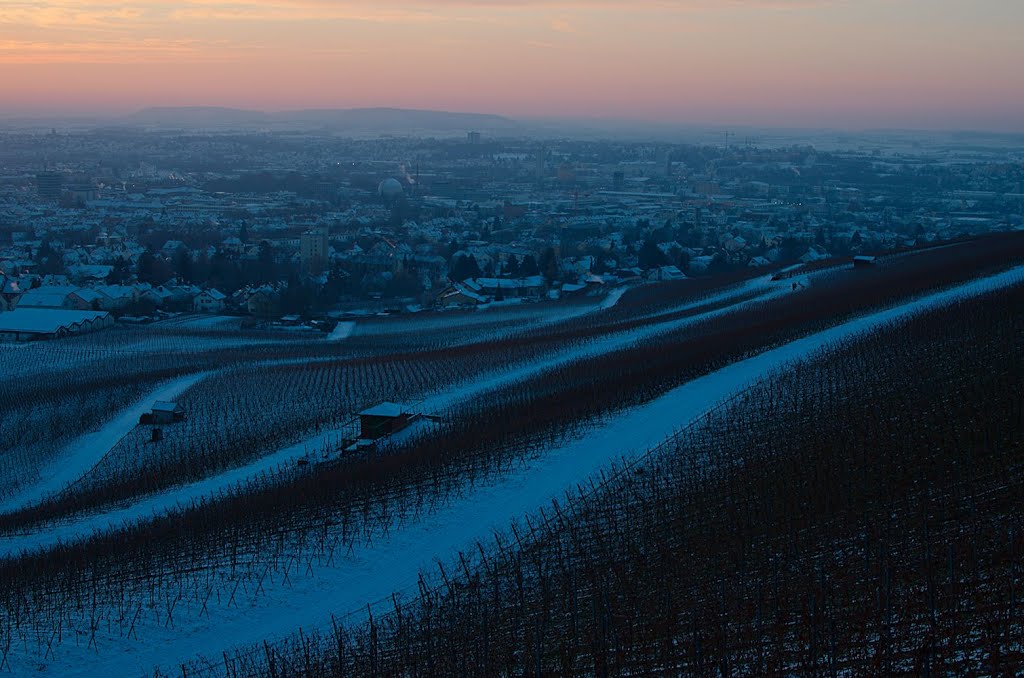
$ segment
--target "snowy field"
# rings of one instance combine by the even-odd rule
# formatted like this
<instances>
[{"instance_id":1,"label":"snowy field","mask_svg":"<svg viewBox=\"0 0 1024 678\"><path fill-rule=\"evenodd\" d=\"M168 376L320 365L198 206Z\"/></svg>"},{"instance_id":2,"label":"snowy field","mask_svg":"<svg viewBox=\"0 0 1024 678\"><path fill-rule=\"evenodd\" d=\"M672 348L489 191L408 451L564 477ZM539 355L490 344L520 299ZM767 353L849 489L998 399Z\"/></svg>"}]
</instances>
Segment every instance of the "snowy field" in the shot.
<instances>
[{"instance_id":1,"label":"snowy field","mask_svg":"<svg viewBox=\"0 0 1024 678\"><path fill-rule=\"evenodd\" d=\"M71 541L114 529L126 523L169 513L191 504L223 494L251 480L261 479L308 457L342 435L343 429L328 429L223 473L135 500L128 506L110 507L48 525L37 527L15 539L0 539L0 553L11 555L21 549L48 548L62 541ZM437 413L464 404L481 395L536 376L574 361L601 355L633 346L640 342L739 310L756 302L789 293L789 286L772 283L766 278L671 308L670 313L741 298L750 288L763 291L756 297L684 318L652 323L636 329L609 334L508 368L481 374L460 383L423 396L418 408L427 413ZM171 399L171 389L164 387L138 403L97 433L86 436L70 448L79 451L66 457L73 461L56 476L58 480L45 483L0 506L0 513L22 508L72 483L91 469L130 431L138 417L154 399ZM212 373L207 372L178 380L173 391L176 397ZM603 308L610 308L622 295L616 295ZM272 366L282 362L268 362L259 365ZM285 361L296 365L301 361Z\"/></svg>"},{"instance_id":2,"label":"snowy field","mask_svg":"<svg viewBox=\"0 0 1024 678\"><path fill-rule=\"evenodd\" d=\"M417 520L402 525L308 576L292 576L286 585L280 578L266 582L260 595L248 595L235 607L214 606L206 617L180 615L174 629L141 619L137 641L101 634L97 650L65 643L43 665L48 673L67 676L142 675L158 665L174 675L177 662L197 654L215 657L227 646L249 644L278 638L302 628L329 626L332 616L353 619L365 613L367 604L385 603L395 591L414 596L419 573L436 571L436 562L450 563L458 552L507 529L510 523L538 509L621 458L635 459L716 404L746 388L758 379L845 340L917 313L1022 282L1024 266L1003 273L960 285L863 316L734 363L685 384L653 400L608 419L572 441L553 448L494 481L466 488L437 510ZM37 534L3 539L2 548L8 553L116 527L216 491L250 473L259 471L256 466L231 478L209 479L210 484L187 489L185 494L152 497L118 515L95 516L95 523L68 524L59 535ZM435 396L434 406L516 381L558 364L551 361L466 383L459 391ZM606 351L675 327L681 320L594 341L594 352ZM301 454L299 446L275 454L278 464ZM14 666L16 671L30 669L29 663ZM783 287L766 287L779 295Z\"/></svg>"},{"instance_id":3,"label":"snowy field","mask_svg":"<svg viewBox=\"0 0 1024 678\"><path fill-rule=\"evenodd\" d=\"M32 505L66 488L84 475L100 461L116 444L136 427L141 416L149 411L155 401L172 401L209 374L198 373L176 379L161 385L97 430L84 435L70 445L40 474L38 482L23 489L19 493L0 504L0 513L7 513Z\"/></svg>"},{"instance_id":4,"label":"snowy field","mask_svg":"<svg viewBox=\"0 0 1024 678\"><path fill-rule=\"evenodd\" d=\"M638 343L734 312L754 304L793 294L792 280L773 281L769 275L763 275L690 300L670 305L657 312L637 315L645 324L628 330L603 334L550 353L538 354L527 362L494 371L479 373L468 379L419 396L421 409L428 413L438 413L467 402L485 393L557 368L576 360L590 358L630 347ZM265 477L293 464L310 450L320 449L331 436L338 437L340 430L328 426L327 433L319 429L307 438L294 437L281 447L268 449L256 458L208 477L162 491L153 496L135 498L131 504L105 508L61 521L59 525L33 528L41 542L33 544L29 541L0 544L8 553L16 544L42 546L64 539L80 538L115 527L139 516L159 515L226 492L249 480ZM24 507L74 482L99 463L115 446L95 446L88 441L98 437L115 443L129 433L131 419L138 420L139 407L145 407L146 397L118 418L119 425L109 424L102 434L92 434L68 447L91 451L71 457L77 461L88 459L90 465L70 464L56 476L57 481L34 488L0 505L0 514ZM540 324L565 320L610 309L617 305L628 288L618 288L595 303L549 311L534 320ZM308 366L317 363L307 357L253 362L257 369L282 365ZM327 340L342 343L355 329L354 323L342 322ZM185 387L175 392L178 396L216 372L206 372L200 376L180 381ZM818 273L804 276L795 294L809 287ZM484 312L454 316L462 322L490 314ZM673 315L694 310L713 305L711 310L679 318ZM130 448L118 449L118 454L138 456ZM347 417L342 412L338 423ZM545 305L530 305L542 309Z\"/></svg>"},{"instance_id":5,"label":"snowy field","mask_svg":"<svg viewBox=\"0 0 1024 678\"><path fill-rule=\"evenodd\" d=\"M382 320L374 318L355 322L355 327L346 335L363 337L447 333L459 330L475 330L480 338L497 338L532 327L542 327L597 313L614 307L629 288L622 285L598 297L586 297L556 302L526 302L491 304L472 310L435 312Z\"/></svg>"}]
</instances>

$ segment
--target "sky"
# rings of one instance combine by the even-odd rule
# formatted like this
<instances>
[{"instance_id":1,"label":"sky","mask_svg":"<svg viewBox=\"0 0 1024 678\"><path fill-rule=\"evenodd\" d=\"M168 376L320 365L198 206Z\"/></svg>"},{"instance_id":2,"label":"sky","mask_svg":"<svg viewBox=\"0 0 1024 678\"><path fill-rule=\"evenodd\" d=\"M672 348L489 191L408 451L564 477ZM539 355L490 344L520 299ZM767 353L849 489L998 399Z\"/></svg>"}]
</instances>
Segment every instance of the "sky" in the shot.
<instances>
[{"instance_id":1,"label":"sky","mask_svg":"<svg viewBox=\"0 0 1024 678\"><path fill-rule=\"evenodd\" d=\"M1024 0L39 0L0 0L0 111L9 114L121 114L151 106L210 105L268 110L386 106L505 114L513 117L642 120L684 125L711 124L792 127L1024 130Z\"/></svg>"}]
</instances>

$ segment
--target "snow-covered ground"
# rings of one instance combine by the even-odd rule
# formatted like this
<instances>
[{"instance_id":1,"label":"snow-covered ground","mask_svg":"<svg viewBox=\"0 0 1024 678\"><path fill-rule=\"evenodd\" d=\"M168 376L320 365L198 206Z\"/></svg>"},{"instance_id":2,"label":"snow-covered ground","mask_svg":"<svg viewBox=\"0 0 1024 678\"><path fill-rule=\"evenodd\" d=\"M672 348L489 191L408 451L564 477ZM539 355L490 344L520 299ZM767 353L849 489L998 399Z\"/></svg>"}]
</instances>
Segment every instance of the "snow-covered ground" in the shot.
<instances>
[{"instance_id":1,"label":"snow-covered ground","mask_svg":"<svg viewBox=\"0 0 1024 678\"><path fill-rule=\"evenodd\" d=\"M181 377L164 383L96 430L79 437L58 454L49 467L41 471L38 481L0 503L0 513L8 513L33 505L62 490L80 478L97 464L119 441L136 427L142 414L149 411L156 400L172 401L193 385L207 376L209 372L202 372Z\"/></svg>"},{"instance_id":2,"label":"snow-covered ground","mask_svg":"<svg viewBox=\"0 0 1024 678\"><path fill-rule=\"evenodd\" d=\"M352 335L356 325L356 322L346 321L339 321L327 338L328 341L340 341L345 339Z\"/></svg>"},{"instance_id":3,"label":"snow-covered ground","mask_svg":"<svg viewBox=\"0 0 1024 678\"><path fill-rule=\"evenodd\" d=\"M76 516L55 525L33 528L23 534L0 539L0 556L10 556L25 550L50 548L59 543L86 538L95 534L118 529L127 522L149 519L178 510L182 507L229 491L240 484L273 472L282 466L292 464L322 447L326 441L341 436L340 430L331 430L281 449L242 466L196 482L178 486L135 500L131 505L104 508L97 512ZM428 413L441 413L488 392L528 379L576 360L588 358L623 349L645 340L723 315L771 298L791 293L792 280L772 281L770 276L759 276L711 295L650 315L648 319L739 298L752 292L761 291L759 295L715 310L665 322L658 322L628 331L610 334L513 368L479 375L467 381L427 395L417 405L419 410ZM619 288L602 301L609 309L617 303L627 288ZM277 361L267 361L267 365L305 363L308 359L286 359ZM593 312L596 308L588 305L587 312Z\"/></svg>"},{"instance_id":4,"label":"snow-covered ground","mask_svg":"<svg viewBox=\"0 0 1024 678\"><path fill-rule=\"evenodd\" d=\"M324 446L336 445L345 431L331 429L295 445L284 448L252 463L194 483L176 487L138 499L134 503L80 516L71 521L47 526L43 529L9 537L0 537L0 557L11 556L27 550L51 547L62 542L69 542L103 532L115 531L125 525L172 512L204 498L214 497L235 487L240 483L257 478L262 474L270 472L285 464L294 464L297 460L316 456Z\"/></svg>"},{"instance_id":5,"label":"snow-covered ground","mask_svg":"<svg viewBox=\"0 0 1024 678\"><path fill-rule=\"evenodd\" d=\"M612 308L618 304L624 294L629 288L625 286L620 286L608 293L599 306L600 310L606 310Z\"/></svg>"},{"instance_id":6,"label":"snow-covered ground","mask_svg":"<svg viewBox=\"0 0 1024 678\"><path fill-rule=\"evenodd\" d=\"M518 298L481 305L470 311L458 313L434 313L424 317L415 317L403 319L396 323L374 322L360 323L353 333L360 336L404 334L490 327L505 325L496 336L520 331L527 328L540 327L587 315L610 308L617 304L628 287L614 288L598 300L582 299L574 303L556 303L542 302L534 303Z\"/></svg>"},{"instance_id":7,"label":"snow-covered ground","mask_svg":"<svg viewBox=\"0 0 1024 678\"><path fill-rule=\"evenodd\" d=\"M25 550L48 548L58 543L80 539L102 532L118 529L127 522L147 519L174 511L190 504L228 491L245 481L271 473L283 465L292 464L318 450L328 441L337 438L341 433L333 429L255 460L245 465L196 482L174 487L159 493L138 499L130 505L102 509L98 512L77 516L55 525L47 525L16 536L0 538L0 556L12 555ZM693 316L604 336L579 346L568 348L541 359L509 369L480 375L463 383L426 396L416 407L425 413L439 413L493 390L528 379L576 360L592 357L622 349L656 336L735 311L745 306L786 291L782 290L729 306ZM682 308L697 307L707 301L689 303ZM739 293L733 292L714 300L719 301ZM94 458L97 462L109 448Z\"/></svg>"},{"instance_id":8,"label":"snow-covered ground","mask_svg":"<svg viewBox=\"0 0 1024 678\"><path fill-rule=\"evenodd\" d=\"M329 627L331 615L351 619L364 615L367 604L383 603L395 591L414 596L418 573L436 571L436 562L450 563L458 551L470 549L477 540L489 540L495 531L504 532L511 521L547 505L618 458L634 459L720 402L768 374L836 343L899 319L964 298L1023 282L1024 266L864 316L735 363L679 387L654 400L616 416L580 438L545 453L492 483L469 486L448 504L422 519L397 527L367 546L357 546L341 561L310 576L292 577L288 586L279 579L264 584L265 595L245 600L238 608L212 608L209 618L180 618L174 630L148 622L139 631L139 640L128 641L118 637L100 638L98 652L80 647L61 647L46 669L63 676L140 675L159 665L173 674L177 662L197 654L215 657L226 647L273 640L301 628Z\"/></svg>"},{"instance_id":9,"label":"snow-covered ground","mask_svg":"<svg viewBox=\"0 0 1024 678\"><path fill-rule=\"evenodd\" d=\"M240 323L241 319L236 316L202 315L188 315L162 321L156 324L156 326L173 326L177 328L188 329L228 329L232 326L237 327Z\"/></svg>"},{"instance_id":10,"label":"snow-covered ground","mask_svg":"<svg viewBox=\"0 0 1024 678\"><path fill-rule=\"evenodd\" d=\"M625 286L619 286L608 292L601 300L598 304L583 306L572 306L561 309L560 312L553 314L545 319L540 325L552 324L569 320L601 311L610 309L617 305L624 294L631 287Z\"/></svg>"},{"instance_id":11,"label":"snow-covered ground","mask_svg":"<svg viewBox=\"0 0 1024 678\"><path fill-rule=\"evenodd\" d=\"M486 392L528 379L576 360L589 358L624 349L657 336L679 330L710 319L735 312L751 304L779 295L779 291L771 291L749 300L684 318L663 322L658 322L631 330L605 335L581 345L564 350L543 359L537 360L515 368L481 376L461 385L427 396L421 405L423 410L430 413L439 413L445 409ZM704 299L675 308L672 312L689 309L739 296L740 291L721 294L710 300Z\"/></svg>"}]
</instances>

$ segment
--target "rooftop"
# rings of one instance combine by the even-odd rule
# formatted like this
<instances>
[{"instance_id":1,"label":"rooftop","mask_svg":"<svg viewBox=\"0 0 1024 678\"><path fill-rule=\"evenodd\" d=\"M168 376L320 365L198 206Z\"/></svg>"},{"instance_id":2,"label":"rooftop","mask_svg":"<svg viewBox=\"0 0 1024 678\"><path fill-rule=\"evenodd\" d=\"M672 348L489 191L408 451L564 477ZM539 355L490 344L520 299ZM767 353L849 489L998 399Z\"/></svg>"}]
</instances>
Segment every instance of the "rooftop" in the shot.
<instances>
[{"instance_id":1,"label":"rooftop","mask_svg":"<svg viewBox=\"0 0 1024 678\"><path fill-rule=\"evenodd\" d=\"M399 404L391 402L382 402L372 407L359 412L360 416L395 417L401 416L405 409Z\"/></svg>"},{"instance_id":2,"label":"rooftop","mask_svg":"<svg viewBox=\"0 0 1024 678\"><path fill-rule=\"evenodd\" d=\"M177 403L169 401L156 401L152 407L152 411L167 412L176 412L180 407Z\"/></svg>"},{"instance_id":3,"label":"rooftop","mask_svg":"<svg viewBox=\"0 0 1024 678\"><path fill-rule=\"evenodd\" d=\"M67 328L84 323L107 317L109 313L98 311L81 311L40 308L20 308L0 314L0 332L14 332L48 334L54 333L63 328Z\"/></svg>"}]
</instances>

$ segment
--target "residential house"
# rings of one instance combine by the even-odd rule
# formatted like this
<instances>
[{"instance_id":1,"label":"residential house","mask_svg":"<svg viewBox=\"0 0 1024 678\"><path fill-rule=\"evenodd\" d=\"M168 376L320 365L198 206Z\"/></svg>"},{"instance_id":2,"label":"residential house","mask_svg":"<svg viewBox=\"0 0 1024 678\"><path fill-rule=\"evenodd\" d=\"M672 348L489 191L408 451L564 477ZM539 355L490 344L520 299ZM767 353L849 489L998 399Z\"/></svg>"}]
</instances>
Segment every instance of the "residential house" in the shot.
<instances>
[{"instance_id":1,"label":"residential house","mask_svg":"<svg viewBox=\"0 0 1024 678\"><path fill-rule=\"evenodd\" d=\"M227 297L217 289L211 289L203 291L193 299L194 310L199 313L218 313L223 311L225 307Z\"/></svg>"},{"instance_id":2,"label":"residential house","mask_svg":"<svg viewBox=\"0 0 1024 678\"><path fill-rule=\"evenodd\" d=\"M83 311L92 310L101 310L108 299L103 294L92 288L79 288L67 296L66 304L66 308Z\"/></svg>"},{"instance_id":3,"label":"residential house","mask_svg":"<svg viewBox=\"0 0 1024 678\"><path fill-rule=\"evenodd\" d=\"M480 287L473 280L468 280L463 282L458 282L453 284L440 293L438 297L438 304L443 307L449 308L456 307L469 307L487 303L489 300L482 292Z\"/></svg>"},{"instance_id":4,"label":"residential house","mask_svg":"<svg viewBox=\"0 0 1024 678\"><path fill-rule=\"evenodd\" d=\"M280 292L274 287L269 285L265 285L254 290L248 297L246 301L246 307L249 313L255 316L262 317L270 317L276 313L279 305L280 297Z\"/></svg>"},{"instance_id":5,"label":"residential house","mask_svg":"<svg viewBox=\"0 0 1024 678\"><path fill-rule=\"evenodd\" d=\"M685 280L687 276L676 266L662 266L651 270L648 274L648 279L652 281Z\"/></svg>"}]
</instances>

